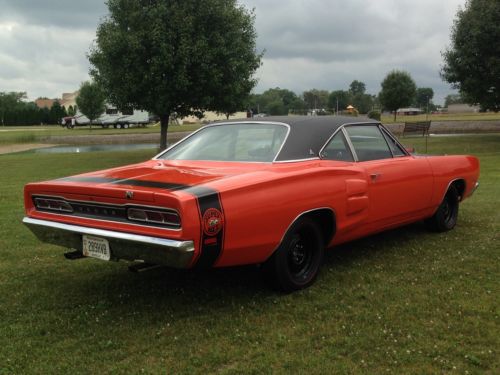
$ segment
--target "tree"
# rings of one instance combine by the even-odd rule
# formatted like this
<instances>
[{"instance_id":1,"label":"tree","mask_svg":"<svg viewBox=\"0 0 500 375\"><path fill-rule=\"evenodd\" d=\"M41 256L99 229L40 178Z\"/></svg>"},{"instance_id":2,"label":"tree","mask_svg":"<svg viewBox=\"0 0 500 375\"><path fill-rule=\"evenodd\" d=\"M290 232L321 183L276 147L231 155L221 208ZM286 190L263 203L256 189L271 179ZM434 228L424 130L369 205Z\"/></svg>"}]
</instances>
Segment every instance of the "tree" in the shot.
<instances>
[{"instance_id":1,"label":"tree","mask_svg":"<svg viewBox=\"0 0 500 375\"><path fill-rule=\"evenodd\" d=\"M388 110L394 111L394 120L396 120L397 109L411 105L415 97L416 91L416 85L409 73L402 71L392 70L385 78L381 84L382 89L379 95L379 99L383 107Z\"/></svg>"},{"instance_id":2,"label":"tree","mask_svg":"<svg viewBox=\"0 0 500 375\"><path fill-rule=\"evenodd\" d=\"M76 112L76 104L74 108L72 105L68 105L70 106L68 107L67 112L68 116L75 116Z\"/></svg>"},{"instance_id":3,"label":"tree","mask_svg":"<svg viewBox=\"0 0 500 375\"><path fill-rule=\"evenodd\" d=\"M365 82L364 84L363 82L356 80L355 80L351 82L349 90L353 96L365 94L366 88Z\"/></svg>"},{"instance_id":4,"label":"tree","mask_svg":"<svg viewBox=\"0 0 500 375\"><path fill-rule=\"evenodd\" d=\"M90 127L92 127L93 121L97 119L100 115L104 113L105 109L105 103L106 97L104 92L98 83L86 81L81 84L80 88L79 93L76 99L76 102L82 114L84 114L90 121Z\"/></svg>"},{"instance_id":5,"label":"tree","mask_svg":"<svg viewBox=\"0 0 500 375\"><path fill-rule=\"evenodd\" d=\"M0 92L0 119L3 126L5 126L5 116L8 110L14 110L22 101L22 100L27 98L26 92Z\"/></svg>"},{"instance_id":6,"label":"tree","mask_svg":"<svg viewBox=\"0 0 500 375\"><path fill-rule=\"evenodd\" d=\"M50 115L50 121L48 121L52 124L59 124L61 123L61 119L67 115L65 108L63 106L62 107L58 101L55 101L50 109L49 113Z\"/></svg>"},{"instance_id":7,"label":"tree","mask_svg":"<svg viewBox=\"0 0 500 375\"><path fill-rule=\"evenodd\" d=\"M303 93L303 98L309 109L323 109L327 107L328 103L329 92L325 90L312 89Z\"/></svg>"},{"instance_id":8,"label":"tree","mask_svg":"<svg viewBox=\"0 0 500 375\"><path fill-rule=\"evenodd\" d=\"M441 73L443 79L459 90L466 102L470 104L479 104L484 110L488 109L496 111L500 110L500 22L500 0L467 0L465 8L458 11L451 33L451 46L443 52L444 63Z\"/></svg>"},{"instance_id":9,"label":"tree","mask_svg":"<svg viewBox=\"0 0 500 375\"><path fill-rule=\"evenodd\" d=\"M445 97L445 102L444 106L447 107L451 104L460 104L464 103L464 101L460 94L450 94Z\"/></svg>"},{"instance_id":10,"label":"tree","mask_svg":"<svg viewBox=\"0 0 500 375\"><path fill-rule=\"evenodd\" d=\"M251 94L249 101L249 108L251 108L254 113L264 113L272 115L288 115L290 110L300 110L304 108L304 103L295 93L289 90L278 87L266 90L263 94Z\"/></svg>"},{"instance_id":11,"label":"tree","mask_svg":"<svg viewBox=\"0 0 500 375\"><path fill-rule=\"evenodd\" d=\"M346 110L347 106L351 104L352 98L350 92L342 90L335 90L337 91L333 91L329 94L328 103L328 108L336 112L337 110L341 111Z\"/></svg>"},{"instance_id":12,"label":"tree","mask_svg":"<svg viewBox=\"0 0 500 375\"><path fill-rule=\"evenodd\" d=\"M359 113L366 114L373 108L373 99L372 95L368 94L357 94L352 97L352 105L357 109Z\"/></svg>"},{"instance_id":13,"label":"tree","mask_svg":"<svg viewBox=\"0 0 500 375\"><path fill-rule=\"evenodd\" d=\"M426 110L432 103L433 95L434 97L434 92L432 88L417 88L416 95L415 103L418 108Z\"/></svg>"},{"instance_id":14,"label":"tree","mask_svg":"<svg viewBox=\"0 0 500 375\"><path fill-rule=\"evenodd\" d=\"M232 112L257 83L253 76L260 65L262 55L256 53L256 33L254 27L254 13L233 0L152 0L146 1L108 0L109 16L98 26L96 43L89 53L89 60L92 66L90 72L94 79L104 87L111 103L121 107L132 107L154 113L160 117L161 127L160 149L166 149L169 117L174 113L178 116L201 115L208 109L222 113Z\"/></svg>"}]
</instances>

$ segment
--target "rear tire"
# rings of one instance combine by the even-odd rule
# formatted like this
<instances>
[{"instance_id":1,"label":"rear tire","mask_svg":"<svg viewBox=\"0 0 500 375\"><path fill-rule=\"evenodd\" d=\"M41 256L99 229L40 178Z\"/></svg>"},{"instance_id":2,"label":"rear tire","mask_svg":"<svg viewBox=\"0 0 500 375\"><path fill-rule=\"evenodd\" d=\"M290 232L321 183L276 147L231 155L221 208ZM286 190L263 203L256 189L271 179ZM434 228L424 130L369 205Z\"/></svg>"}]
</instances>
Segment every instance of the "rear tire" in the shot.
<instances>
[{"instance_id":1,"label":"rear tire","mask_svg":"<svg viewBox=\"0 0 500 375\"><path fill-rule=\"evenodd\" d=\"M324 245L322 234L317 225L311 218L304 217L297 220L289 229L280 245L273 255L263 264L263 272L266 279L274 288L284 292L290 292L308 287L313 284L317 276L323 260L324 250Z\"/></svg>"},{"instance_id":2,"label":"rear tire","mask_svg":"<svg viewBox=\"0 0 500 375\"><path fill-rule=\"evenodd\" d=\"M448 190L442 202L436 212L433 216L425 220L425 224L429 230L437 232L443 232L448 231L454 228L457 222L458 217L459 205L459 195L457 189L452 185Z\"/></svg>"}]
</instances>

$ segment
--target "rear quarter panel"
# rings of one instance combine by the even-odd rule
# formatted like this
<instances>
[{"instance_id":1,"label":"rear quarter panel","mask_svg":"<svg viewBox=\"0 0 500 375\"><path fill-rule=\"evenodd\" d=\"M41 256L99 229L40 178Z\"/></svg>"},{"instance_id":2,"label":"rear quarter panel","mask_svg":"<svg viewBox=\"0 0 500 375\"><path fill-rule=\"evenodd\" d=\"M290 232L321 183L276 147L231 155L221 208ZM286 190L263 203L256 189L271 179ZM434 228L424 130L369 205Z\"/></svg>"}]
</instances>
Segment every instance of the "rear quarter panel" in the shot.
<instances>
[{"instance_id":1,"label":"rear quarter panel","mask_svg":"<svg viewBox=\"0 0 500 375\"><path fill-rule=\"evenodd\" d=\"M465 190L462 199L467 198L472 193L479 178L480 169L479 165L479 161L476 157L465 155L466 156L458 155L456 156L434 156L428 157L429 164L431 165L434 177L434 189L432 199L432 205L437 209L452 182L458 180L465 180Z\"/></svg>"},{"instance_id":2,"label":"rear quarter panel","mask_svg":"<svg viewBox=\"0 0 500 375\"><path fill-rule=\"evenodd\" d=\"M322 168L321 162L317 161L300 167L296 165L281 165L274 170L241 177L247 180L233 179L230 183L217 187L221 194L225 218L225 236L223 253L216 265L218 267L243 264L260 263L266 260L278 246L290 225L303 213L312 210L322 208L330 209L338 216L345 215L345 176L354 172L346 168L337 170Z\"/></svg>"}]
</instances>

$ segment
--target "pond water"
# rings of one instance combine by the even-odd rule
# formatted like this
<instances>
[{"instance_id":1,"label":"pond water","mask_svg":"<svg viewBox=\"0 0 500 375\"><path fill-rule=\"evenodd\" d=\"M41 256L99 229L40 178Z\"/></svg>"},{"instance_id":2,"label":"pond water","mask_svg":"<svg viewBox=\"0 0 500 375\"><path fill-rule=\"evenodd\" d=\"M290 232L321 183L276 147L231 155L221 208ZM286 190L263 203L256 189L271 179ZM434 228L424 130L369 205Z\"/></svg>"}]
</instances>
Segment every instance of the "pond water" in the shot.
<instances>
[{"instance_id":1,"label":"pond water","mask_svg":"<svg viewBox=\"0 0 500 375\"><path fill-rule=\"evenodd\" d=\"M153 150L158 149L158 144L142 143L140 144L116 144L86 145L64 146L58 146L42 148L34 149L29 152L46 154L59 153L82 153L104 151L121 151L142 150L149 149Z\"/></svg>"}]
</instances>

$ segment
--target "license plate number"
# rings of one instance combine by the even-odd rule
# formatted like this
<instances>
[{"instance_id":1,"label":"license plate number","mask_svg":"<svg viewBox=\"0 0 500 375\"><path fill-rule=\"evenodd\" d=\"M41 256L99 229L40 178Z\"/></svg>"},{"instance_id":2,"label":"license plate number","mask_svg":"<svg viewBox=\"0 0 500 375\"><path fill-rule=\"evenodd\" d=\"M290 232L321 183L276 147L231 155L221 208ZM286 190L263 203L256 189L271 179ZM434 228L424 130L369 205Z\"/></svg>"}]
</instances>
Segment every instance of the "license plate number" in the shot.
<instances>
[{"instance_id":1,"label":"license plate number","mask_svg":"<svg viewBox=\"0 0 500 375\"><path fill-rule=\"evenodd\" d=\"M85 235L84 234L82 238L83 244L83 255L86 256L108 261L110 260L111 256L109 245L109 243L106 239Z\"/></svg>"}]
</instances>

